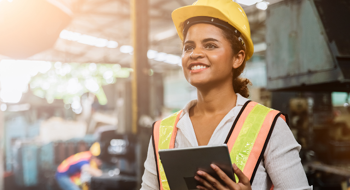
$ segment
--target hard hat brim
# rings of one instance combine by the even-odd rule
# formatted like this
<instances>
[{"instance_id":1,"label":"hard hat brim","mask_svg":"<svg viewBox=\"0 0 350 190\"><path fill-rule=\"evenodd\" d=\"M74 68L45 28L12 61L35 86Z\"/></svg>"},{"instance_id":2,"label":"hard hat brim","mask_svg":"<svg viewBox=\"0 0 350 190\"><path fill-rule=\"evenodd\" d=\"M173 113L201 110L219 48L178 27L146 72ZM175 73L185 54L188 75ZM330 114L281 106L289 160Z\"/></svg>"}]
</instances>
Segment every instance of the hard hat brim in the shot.
<instances>
[{"instance_id":1,"label":"hard hat brim","mask_svg":"<svg viewBox=\"0 0 350 190\"><path fill-rule=\"evenodd\" d=\"M192 17L205 16L216 18L227 22L233 26L242 33L242 36L246 44L247 49L246 54L246 60L249 60L253 54L254 50L254 46L250 36L246 36L246 34L242 31L246 30L239 26L238 26L231 22L229 18L223 13L218 9L211 6L201 5L192 6L194 5L188 5L190 6L185 6L177 9L172 12L172 18L178 34L181 40L183 41L183 33L182 35L183 30L182 25L183 27L183 22Z\"/></svg>"}]
</instances>

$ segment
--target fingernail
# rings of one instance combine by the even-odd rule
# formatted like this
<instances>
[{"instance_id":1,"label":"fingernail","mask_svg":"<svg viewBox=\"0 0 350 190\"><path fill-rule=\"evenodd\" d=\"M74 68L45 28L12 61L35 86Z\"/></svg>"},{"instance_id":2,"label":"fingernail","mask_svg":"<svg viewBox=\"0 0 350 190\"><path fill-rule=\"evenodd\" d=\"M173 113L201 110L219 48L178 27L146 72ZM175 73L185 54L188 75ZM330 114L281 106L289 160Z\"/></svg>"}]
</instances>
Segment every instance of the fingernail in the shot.
<instances>
[{"instance_id":1,"label":"fingernail","mask_svg":"<svg viewBox=\"0 0 350 190\"><path fill-rule=\"evenodd\" d=\"M197 172L199 175L203 175L205 173L201 171L197 171Z\"/></svg>"},{"instance_id":2,"label":"fingernail","mask_svg":"<svg viewBox=\"0 0 350 190\"><path fill-rule=\"evenodd\" d=\"M233 164L234 171L235 170L239 169L238 168L236 164Z\"/></svg>"},{"instance_id":3,"label":"fingernail","mask_svg":"<svg viewBox=\"0 0 350 190\"><path fill-rule=\"evenodd\" d=\"M217 166L213 164L211 164L211 166L214 170L217 169Z\"/></svg>"},{"instance_id":4,"label":"fingernail","mask_svg":"<svg viewBox=\"0 0 350 190\"><path fill-rule=\"evenodd\" d=\"M199 177L197 176L193 177L197 180L199 180Z\"/></svg>"}]
</instances>

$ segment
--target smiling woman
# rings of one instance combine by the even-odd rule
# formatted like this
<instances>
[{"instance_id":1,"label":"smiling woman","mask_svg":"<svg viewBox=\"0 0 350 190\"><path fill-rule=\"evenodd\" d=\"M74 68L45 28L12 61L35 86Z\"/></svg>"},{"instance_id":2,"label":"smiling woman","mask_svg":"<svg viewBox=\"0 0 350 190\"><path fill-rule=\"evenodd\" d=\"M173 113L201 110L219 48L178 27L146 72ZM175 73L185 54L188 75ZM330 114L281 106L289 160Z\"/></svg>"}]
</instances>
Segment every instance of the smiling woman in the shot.
<instances>
[{"instance_id":1,"label":"smiling woman","mask_svg":"<svg viewBox=\"0 0 350 190\"><path fill-rule=\"evenodd\" d=\"M246 64L245 53L246 48L243 39L236 33L233 31L238 31L232 27L225 27L221 24L217 24L213 22L209 24L205 24L205 22L194 25L196 26L190 27L194 24L184 24L188 22L184 22L183 26L184 30L183 34L184 38L183 46L183 61L182 59L183 68L187 68L184 65L189 58L193 60L197 55L193 48L196 46L195 42L189 39L194 37L199 38L196 34L201 34L207 37L199 45L203 45L203 50L210 51L205 53L210 59L219 58L223 59L226 57L230 58L234 58L238 59L235 66L237 68L232 68L230 62L228 67L225 71L231 71L232 76L229 77L232 79L232 85L235 92L240 94L244 97L249 98L248 84L251 82L247 79L238 77L242 74ZM195 61L190 66L191 73L196 73L201 71L206 68L209 68L209 66L198 62L199 67L196 69ZM201 21L197 18L211 20L213 18L207 17L196 17L197 21ZM223 63L223 60L215 60L222 63ZM194 87L195 85L189 81ZM188 81L186 73L185 74ZM201 31L200 33L197 31ZM219 54L223 54L223 56Z\"/></svg>"},{"instance_id":2,"label":"smiling woman","mask_svg":"<svg viewBox=\"0 0 350 190\"><path fill-rule=\"evenodd\" d=\"M247 17L241 7L231 0L199 0L192 5L179 8L173 12L172 17L180 38L183 42L182 63L184 75L188 82L197 88L197 100L190 101L183 110L155 123L153 127L153 133L149 148L143 177L142 190L159 189L173 189L171 181L168 182L158 151L164 149L194 147L198 146L227 144L234 173L236 174L236 181L230 179L218 166L211 164L212 168L222 180L223 184L204 171L198 170L192 179L197 181L197 189L218 189L245 190L256 189L267 190L272 188L279 189L310 189L299 156L300 146L295 140L286 122L286 117L280 112L251 101L247 99L249 95L248 88L249 80L239 77L245 67L246 61L250 59L254 51L250 33L250 29ZM182 176L188 179L192 176Z\"/></svg>"}]
</instances>

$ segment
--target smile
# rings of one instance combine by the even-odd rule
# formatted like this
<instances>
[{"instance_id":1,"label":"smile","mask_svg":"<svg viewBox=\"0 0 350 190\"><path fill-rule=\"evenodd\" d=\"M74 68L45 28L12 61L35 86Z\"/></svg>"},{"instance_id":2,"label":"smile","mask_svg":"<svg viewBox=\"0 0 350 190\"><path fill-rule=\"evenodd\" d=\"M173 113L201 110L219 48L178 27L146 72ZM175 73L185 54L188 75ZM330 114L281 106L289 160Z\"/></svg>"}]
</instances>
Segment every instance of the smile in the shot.
<instances>
[{"instance_id":1,"label":"smile","mask_svg":"<svg viewBox=\"0 0 350 190\"><path fill-rule=\"evenodd\" d=\"M203 65L195 65L190 68L192 74L194 72L199 72L204 70L208 68L207 66Z\"/></svg>"}]
</instances>

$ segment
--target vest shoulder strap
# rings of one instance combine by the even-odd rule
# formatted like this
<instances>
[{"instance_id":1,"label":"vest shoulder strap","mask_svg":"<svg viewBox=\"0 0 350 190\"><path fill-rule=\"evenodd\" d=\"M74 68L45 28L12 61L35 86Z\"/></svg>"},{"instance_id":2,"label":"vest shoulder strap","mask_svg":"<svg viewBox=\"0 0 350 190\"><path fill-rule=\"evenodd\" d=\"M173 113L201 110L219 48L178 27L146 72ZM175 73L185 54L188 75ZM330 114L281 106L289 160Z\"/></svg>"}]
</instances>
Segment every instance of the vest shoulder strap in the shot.
<instances>
[{"instance_id":1,"label":"vest shoulder strap","mask_svg":"<svg viewBox=\"0 0 350 190\"><path fill-rule=\"evenodd\" d=\"M169 149L174 148L175 144L175 140L177 131L177 127L176 126L179 120L182 110L180 111L175 113L164 119L158 121L153 124L152 143L153 143L154 155L156 163L158 180L159 185L161 190L166 190L170 189L169 185L166 178L165 172L160 159L158 151L164 149Z\"/></svg>"},{"instance_id":2,"label":"vest shoulder strap","mask_svg":"<svg viewBox=\"0 0 350 190\"><path fill-rule=\"evenodd\" d=\"M262 105L252 101L247 101L242 108L239 114L238 114L228 135L225 142L227 144L230 154L231 162L236 164L250 180L252 184L256 171L265 151L268 142L273 130L276 120L282 115L279 111L268 108ZM281 118L285 118L284 116Z\"/></svg>"}]
</instances>

